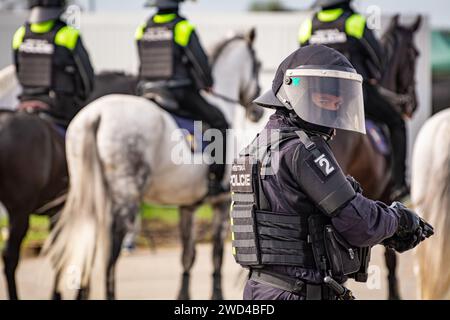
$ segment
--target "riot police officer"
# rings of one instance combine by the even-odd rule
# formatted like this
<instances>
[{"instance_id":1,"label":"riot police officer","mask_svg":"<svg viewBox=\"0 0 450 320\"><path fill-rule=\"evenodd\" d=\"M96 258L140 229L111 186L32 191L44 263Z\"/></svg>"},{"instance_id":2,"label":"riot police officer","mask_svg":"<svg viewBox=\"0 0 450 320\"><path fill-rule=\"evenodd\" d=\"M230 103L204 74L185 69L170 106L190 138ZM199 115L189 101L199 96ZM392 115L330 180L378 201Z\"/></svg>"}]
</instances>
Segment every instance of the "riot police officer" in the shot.
<instances>
[{"instance_id":1,"label":"riot police officer","mask_svg":"<svg viewBox=\"0 0 450 320\"><path fill-rule=\"evenodd\" d=\"M30 0L29 4L31 11L26 24L18 29L14 36L12 45L14 53L14 58L18 79L23 88L23 93L18 97L23 105L32 107L37 104L49 109L47 111L60 125L67 126L70 121L82 107L84 102L92 91L94 83L94 72L87 52L83 45L79 31L69 26L61 20L61 16L65 10L66 0Z\"/></svg>"},{"instance_id":2,"label":"riot police officer","mask_svg":"<svg viewBox=\"0 0 450 320\"><path fill-rule=\"evenodd\" d=\"M398 202L390 206L366 198L362 195L360 186L353 178L344 176L327 143L339 129L365 133L361 75L357 74L350 62L336 50L320 45L312 45L298 49L283 61L277 70L271 90L258 98L254 103L276 110L264 129L233 163L231 176L232 206L231 210L233 253L237 262L251 271L244 292L244 299L286 299L291 300L312 299L353 299L351 292L342 285L349 277L361 282L366 282L371 247L381 243L402 252L412 248L434 232L432 227L410 210Z\"/></svg>"},{"instance_id":3,"label":"riot police officer","mask_svg":"<svg viewBox=\"0 0 450 320\"><path fill-rule=\"evenodd\" d=\"M383 49L371 29L367 27L365 17L353 11L350 5L351 0L317 0L315 5L323 9L314 15L312 19L305 20L300 27L299 40L301 46L312 44L322 44L333 48L344 54L350 61L358 73L362 75L364 80L363 88L366 114L372 119L386 124L391 134L393 158L393 164L394 198L401 198L409 193L405 178L406 164L406 128L404 119L378 92L374 86L381 78L384 65L383 56Z\"/></svg>"},{"instance_id":4,"label":"riot police officer","mask_svg":"<svg viewBox=\"0 0 450 320\"><path fill-rule=\"evenodd\" d=\"M214 163L210 166L209 175L209 196L215 196L225 191L222 185L225 170L226 148L226 132L228 124L224 116L220 110L205 100L200 93L200 90L211 91L213 80L207 56L202 47L193 25L179 14L179 3L185 0L155 0L149 2L159 10L147 22L139 27L136 32L136 39L138 43L140 62L139 75L140 81L138 87L139 94L145 95L147 90L151 92L162 87L169 89L181 108L192 118L204 121L212 128L220 130L223 137L223 141L221 153L223 157L221 163Z\"/></svg>"}]
</instances>

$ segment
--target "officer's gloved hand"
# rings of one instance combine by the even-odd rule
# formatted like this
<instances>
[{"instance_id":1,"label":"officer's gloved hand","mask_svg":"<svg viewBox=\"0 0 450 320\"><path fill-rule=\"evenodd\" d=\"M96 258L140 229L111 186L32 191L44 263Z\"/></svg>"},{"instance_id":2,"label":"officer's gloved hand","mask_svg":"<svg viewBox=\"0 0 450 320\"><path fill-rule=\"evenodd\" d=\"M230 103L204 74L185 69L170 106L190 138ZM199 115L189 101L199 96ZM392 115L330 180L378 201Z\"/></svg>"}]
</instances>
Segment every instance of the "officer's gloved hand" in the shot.
<instances>
[{"instance_id":1,"label":"officer's gloved hand","mask_svg":"<svg viewBox=\"0 0 450 320\"><path fill-rule=\"evenodd\" d=\"M396 210L400 216L398 228L395 234L391 237L383 241L383 245L392 248L398 252L402 253L415 247L422 241L434 234L434 230L433 227L411 210L399 202L394 202L390 207Z\"/></svg>"},{"instance_id":2,"label":"officer's gloved hand","mask_svg":"<svg viewBox=\"0 0 450 320\"><path fill-rule=\"evenodd\" d=\"M348 175L347 174L346 178L351 185L355 192L358 193L362 194L363 192L363 190L358 181L355 180L352 176Z\"/></svg>"}]
</instances>

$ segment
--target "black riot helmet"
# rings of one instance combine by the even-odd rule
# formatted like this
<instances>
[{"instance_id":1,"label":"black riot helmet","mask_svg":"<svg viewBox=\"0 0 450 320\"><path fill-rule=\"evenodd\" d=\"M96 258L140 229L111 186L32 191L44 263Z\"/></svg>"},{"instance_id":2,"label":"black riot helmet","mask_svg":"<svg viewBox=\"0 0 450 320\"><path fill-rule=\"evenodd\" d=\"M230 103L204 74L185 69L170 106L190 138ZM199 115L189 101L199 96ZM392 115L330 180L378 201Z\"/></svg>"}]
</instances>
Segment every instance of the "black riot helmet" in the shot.
<instances>
[{"instance_id":1,"label":"black riot helmet","mask_svg":"<svg viewBox=\"0 0 450 320\"><path fill-rule=\"evenodd\" d=\"M179 3L183 2L185 0L149 0L148 2L147 0L146 6L152 7L156 7L160 10L177 10L179 6Z\"/></svg>"},{"instance_id":2,"label":"black riot helmet","mask_svg":"<svg viewBox=\"0 0 450 320\"><path fill-rule=\"evenodd\" d=\"M351 0L317 0L313 3L312 7L315 8L326 8L335 6L343 4L350 4Z\"/></svg>"},{"instance_id":3,"label":"black riot helmet","mask_svg":"<svg viewBox=\"0 0 450 320\"><path fill-rule=\"evenodd\" d=\"M31 9L30 14L28 20L29 23L38 23L47 21L59 18L65 10L66 6L66 0L29 0L29 8Z\"/></svg>"},{"instance_id":4,"label":"black riot helmet","mask_svg":"<svg viewBox=\"0 0 450 320\"><path fill-rule=\"evenodd\" d=\"M302 120L311 124L323 127L346 130L365 133L365 125L362 83L362 77L355 70L346 57L334 49L321 45L310 45L298 49L285 59L279 66L272 84L272 89L253 101L260 106L276 109L286 109L294 113Z\"/></svg>"}]
</instances>

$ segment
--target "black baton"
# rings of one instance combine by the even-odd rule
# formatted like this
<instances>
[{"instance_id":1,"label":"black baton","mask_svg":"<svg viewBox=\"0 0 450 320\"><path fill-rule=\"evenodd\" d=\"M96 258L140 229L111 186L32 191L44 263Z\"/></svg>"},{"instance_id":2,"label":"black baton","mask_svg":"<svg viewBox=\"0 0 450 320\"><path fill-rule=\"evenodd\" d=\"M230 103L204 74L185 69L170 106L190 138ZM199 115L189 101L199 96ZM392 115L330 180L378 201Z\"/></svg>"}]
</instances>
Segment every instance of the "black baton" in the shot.
<instances>
[{"instance_id":1,"label":"black baton","mask_svg":"<svg viewBox=\"0 0 450 320\"><path fill-rule=\"evenodd\" d=\"M346 288L337 282L332 278L330 276L326 276L324 279L325 284L326 284L333 290L337 293L338 297L342 300L354 300L355 298L350 290Z\"/></svg>"}]
</instances>

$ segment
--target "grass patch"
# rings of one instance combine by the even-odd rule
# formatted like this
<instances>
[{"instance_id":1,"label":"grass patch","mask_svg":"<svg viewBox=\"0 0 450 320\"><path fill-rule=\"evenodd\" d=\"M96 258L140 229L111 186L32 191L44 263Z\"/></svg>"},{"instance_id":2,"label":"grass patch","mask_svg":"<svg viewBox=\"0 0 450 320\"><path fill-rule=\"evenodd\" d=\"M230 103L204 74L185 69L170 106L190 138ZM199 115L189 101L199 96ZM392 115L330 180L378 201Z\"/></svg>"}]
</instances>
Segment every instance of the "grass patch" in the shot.
<instances>
[{"instance_id":1,"label":"grass patch","mask_svg":"<svg viewBox=\"0 0 450 320\"><path fill-rule=\"evenodd\" d=\"M164 226L164 228L169 229L175 228L179 221L179 212L177 207L163 207L146 204L142 204L140 215L143 221L151 225L152 222L156 222L159 224ZM30 219L30 227L22 246L26 248L31 247L37 247L42 245L47 237L50 223L49 218L45 216L40 216L32 215ZM197 220L210 222L212 219L212 210L210 206L205 205L205 206L200 207L196 213ZM0 221L0 230L4 230L8 227L8 222L7 218L2 218ZM4 248L5 242L4 234L0 233L0 250Z\"/></svg>"},{"instance_id":2,"label":"grass patch","mask_svg":"<svg viewBox=\"0 0 450 320\"><path fill-rule=\"evenodd\" d=\"M163 207L146 204L143 204L141 208L141 217L145 220L157 220L171 225L179 223L179 211L177 207ZM204 205L197 210L196 215L197 219L211 221L213 213L211 207L207 205Z\"/></svg>"},{"instance_id":3,"label":"grass patch","mask_svg":"<svg viewBox=\"0 0 450 320\"><path fill-rule=\"evenodd\" d=\"M30 226L26 236L22 245L25 247L33 247L42 245L48 235L48 231L50 223L49 218L45 216L40 216L32 215L30 219ZM0 219L0 230L5 231L8 226L8 222L7 218ZM0 235L0 248L3 249L5 245L5 240L6 233L5 235L3 231Z\"/></svg>"}]
</instances>

